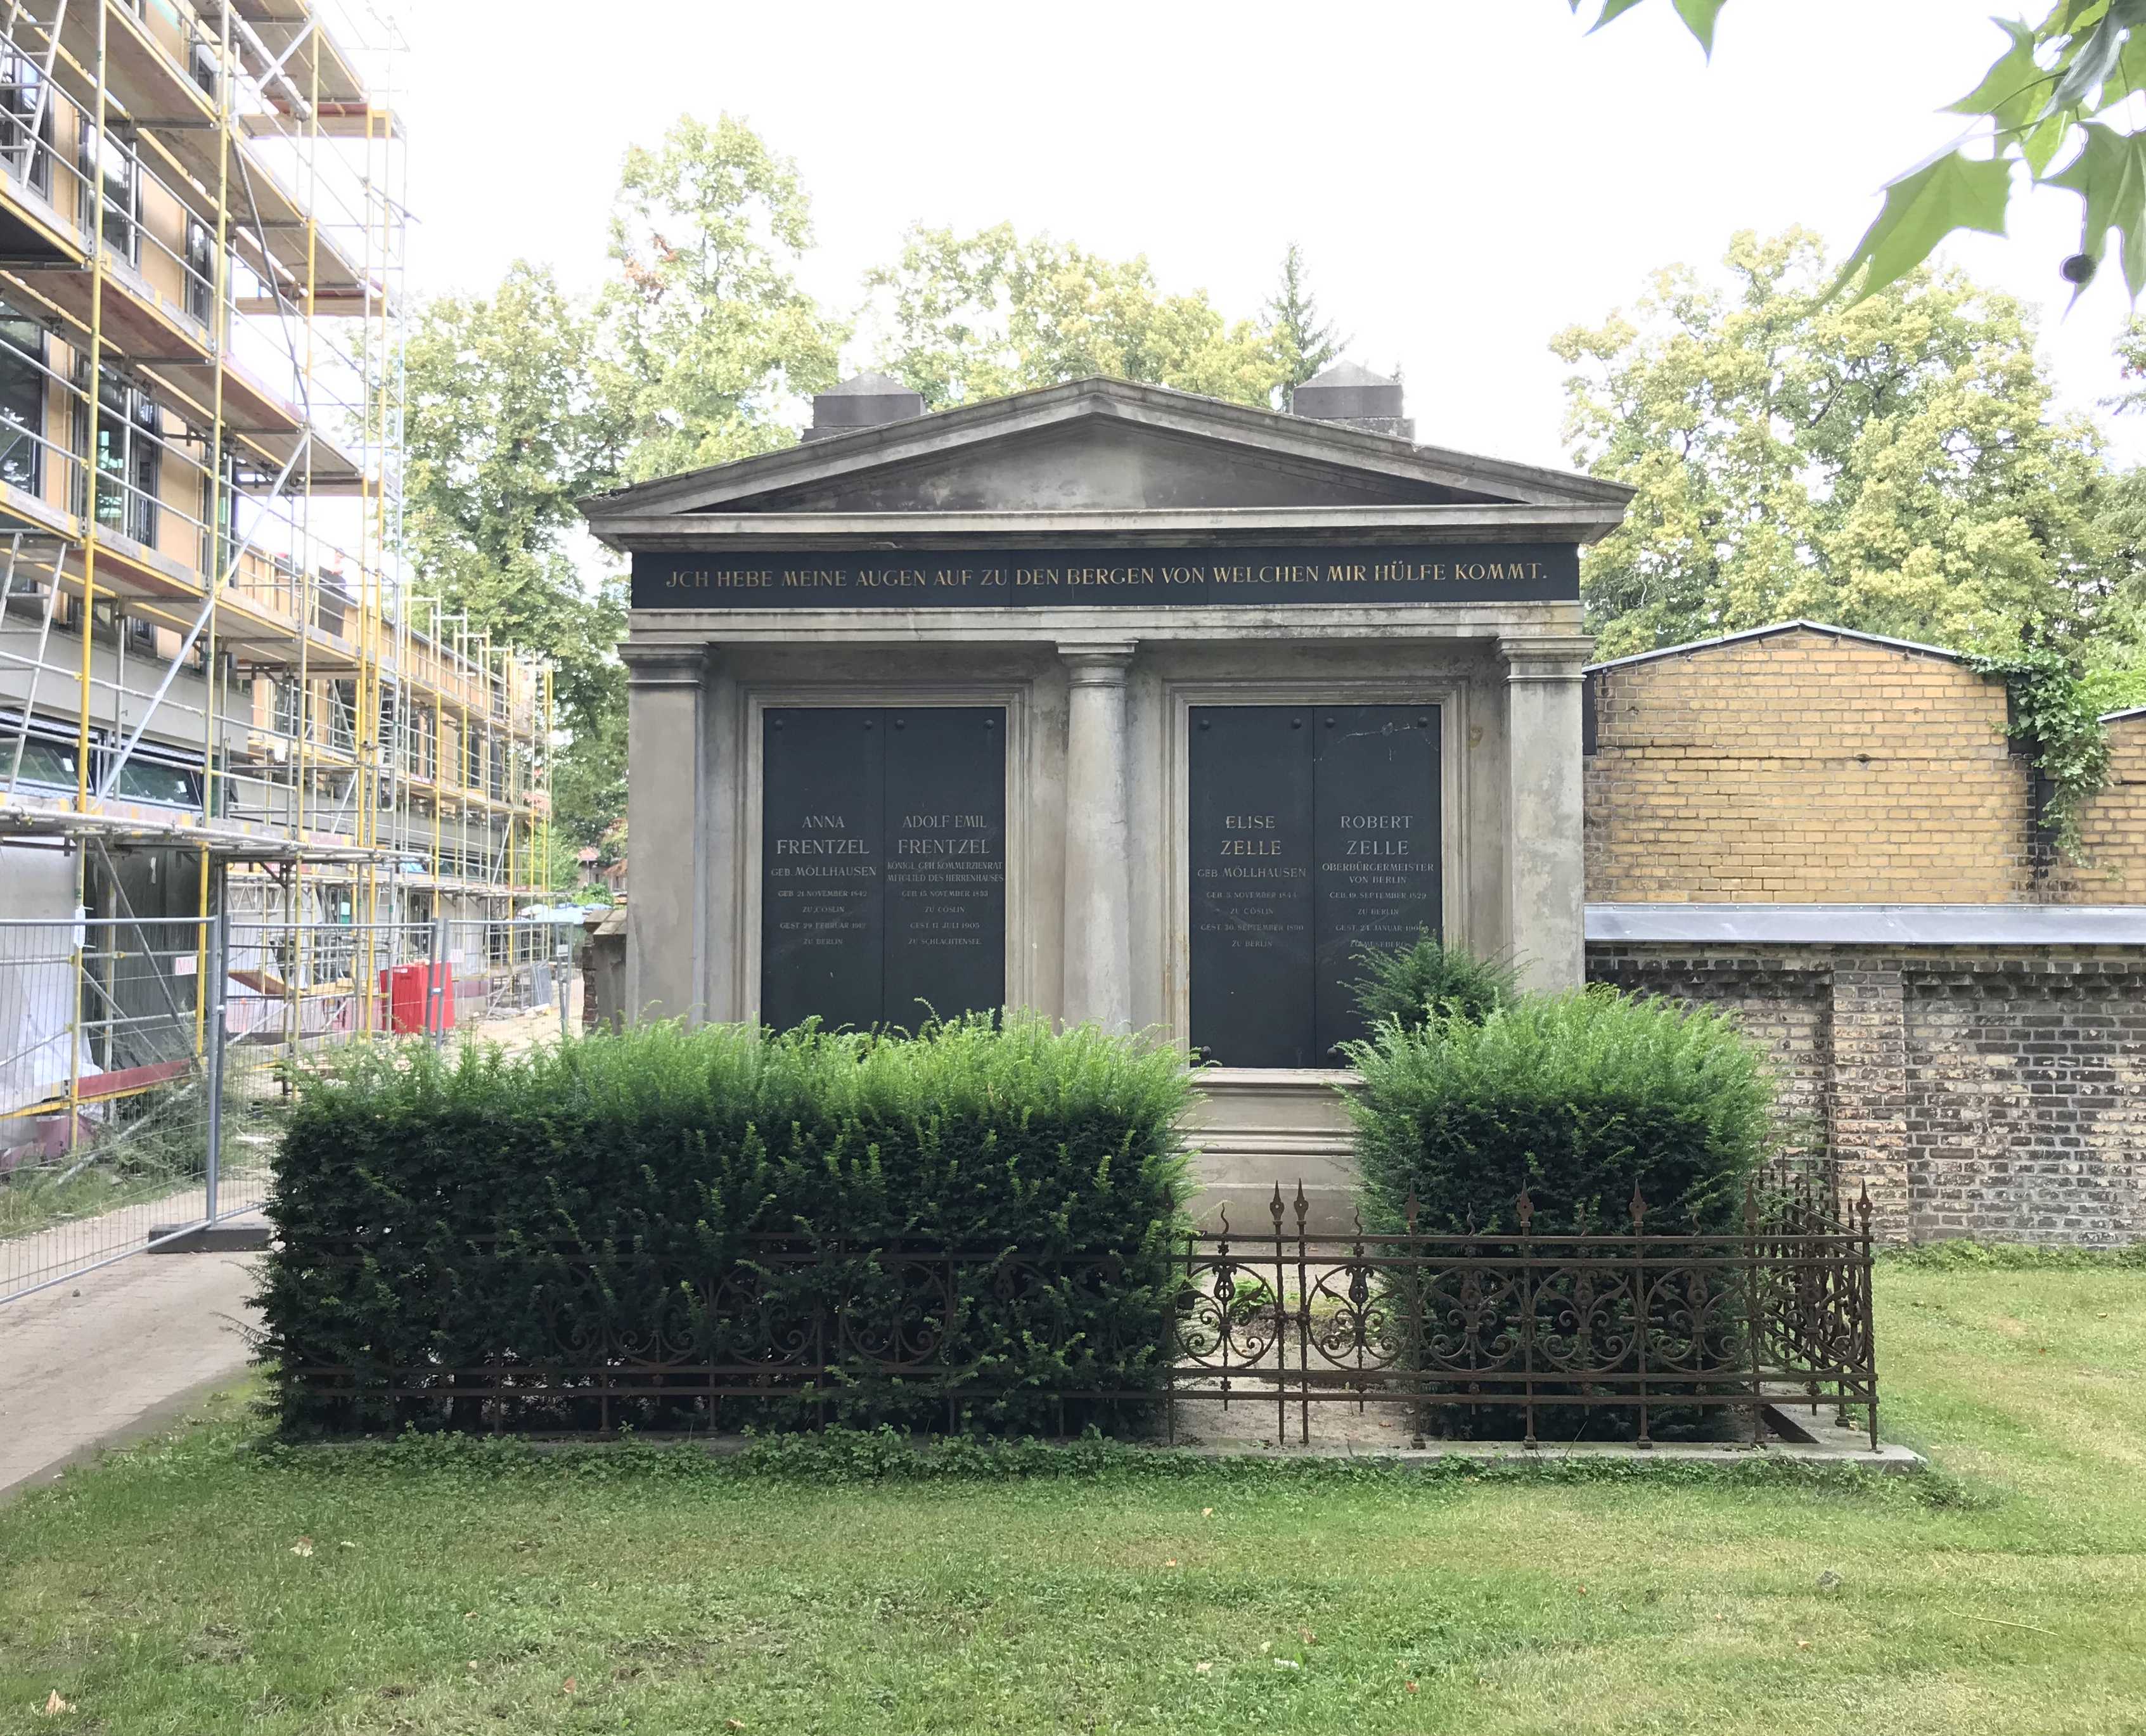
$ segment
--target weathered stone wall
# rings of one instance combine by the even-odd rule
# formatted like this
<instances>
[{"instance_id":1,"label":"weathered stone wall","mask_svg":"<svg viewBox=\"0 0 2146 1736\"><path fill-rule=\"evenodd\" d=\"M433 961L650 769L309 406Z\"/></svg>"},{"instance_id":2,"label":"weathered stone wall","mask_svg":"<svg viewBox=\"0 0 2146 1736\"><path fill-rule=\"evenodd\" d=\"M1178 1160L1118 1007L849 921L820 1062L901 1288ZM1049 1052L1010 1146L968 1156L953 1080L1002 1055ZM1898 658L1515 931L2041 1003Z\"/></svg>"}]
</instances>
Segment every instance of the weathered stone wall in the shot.
<instances>
[{"instance_id":1,"label":"weathered stone wall","mask_svg":"<svg viewBox=\"0 0 2146 1736\"><path fill-rule=\"evenodd\" d=\"M1589 748L1585 772L1587 897L1595 901L1991 903L2042 900L2029 869L2029 767L2007 744L2005 687L1947 656L1801 628L1590 671L1588 676ZM2146 852L2139 814L2112 821Z\"/></svg>"},{"instance_id":2,"label":"weathered stone wall","mask_svg":"<svg viewBox=\"0 0 2146 1736\"><path fill-rule=\"evenodd\" d=\"M1792 1144L1829 1145L1848 1195L1868 1185L1880 1233L1891 1240L1981 1239L2120 1246L2146 1237L2146 948L1881 949L1785 945L1704 946L1668 942L1590 945L1591 979L1731 1009L1767 1050L1780 1080L1784 1130Z\"/></svg>"}]
</instances>

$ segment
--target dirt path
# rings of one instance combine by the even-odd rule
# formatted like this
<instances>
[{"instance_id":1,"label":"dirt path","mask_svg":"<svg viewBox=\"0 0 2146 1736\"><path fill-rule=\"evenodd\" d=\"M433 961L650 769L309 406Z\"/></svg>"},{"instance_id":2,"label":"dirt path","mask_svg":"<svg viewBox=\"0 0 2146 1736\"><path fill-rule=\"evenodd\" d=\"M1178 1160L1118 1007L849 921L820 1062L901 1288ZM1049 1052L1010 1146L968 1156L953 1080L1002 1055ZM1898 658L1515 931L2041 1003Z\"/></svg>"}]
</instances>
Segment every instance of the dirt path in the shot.
<instances>
[{"instance_id":1,"label":"dirt path","mask_svg":"<svg viewBox=\"0 0 2146 1736\"><path fill-rule=\"evenodd\" d=\"M0 1499L22 1487L51 1480L66 1464L157 1429L209 1388L237 1380L245 1373L250 1353L242 1329L258 1326L258 1317L246 1301L254 1285L250 1255L138 1255L80 1279L0 1308Z\"/></svg>"}]
</instances>

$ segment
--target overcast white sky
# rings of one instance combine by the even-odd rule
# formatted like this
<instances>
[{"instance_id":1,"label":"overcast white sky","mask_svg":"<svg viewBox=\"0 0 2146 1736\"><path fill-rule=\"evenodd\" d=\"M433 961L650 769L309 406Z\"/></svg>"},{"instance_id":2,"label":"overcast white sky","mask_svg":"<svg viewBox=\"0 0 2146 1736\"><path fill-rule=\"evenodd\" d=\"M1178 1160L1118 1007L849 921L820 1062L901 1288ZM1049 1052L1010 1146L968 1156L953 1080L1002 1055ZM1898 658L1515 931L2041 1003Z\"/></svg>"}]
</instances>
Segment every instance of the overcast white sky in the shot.
<instances>
[{"instance_id":1,"label":"overcast white sky","mask_svg":"<svg viewBox=\"0 0 2146 1736\"><path fill-rule=\"evenodd\" d=\"M1551 332L1629 300L1655 265L1715 260L1733 230L1809 224L1844 248L1874 213L1880 183L1949 143L1964 123L1935 111L1972 86L2002 46L1990 0L1736 0L1724 10L1712 68L1659 0L1589 38L1559 0L1337 0L1270 7L1254 0L991 0L991 3L826 0L400 0L412 146L412 282L420 291L485 287L517 256L551 262L571 286L592 286L604 269L604 222L621 154L683 112L738 114L797 162L813 199L818 243L807 286L845 309L911 220L971 228L1007 217L1117 257L1145 252L1165 288L1205 287L1226 314L1249 314L1268 293L1286 243L1304 245L1323 304L1355 334L1358 360L1404 369L1420 439L1515 459L1562 463L1560 366L1545 348ZM2043 308L2044 344L2069 404L2087 408L2115 387L2109 344L2129 312L2114 269L2068 314L2056 263L2078 244L2077 202L2047 194L2015 220L2013 241L1962 240L1951 257ZM2146 417L2118 428L2127 457L2146 458Z\"/></svg>"}]
</instances>

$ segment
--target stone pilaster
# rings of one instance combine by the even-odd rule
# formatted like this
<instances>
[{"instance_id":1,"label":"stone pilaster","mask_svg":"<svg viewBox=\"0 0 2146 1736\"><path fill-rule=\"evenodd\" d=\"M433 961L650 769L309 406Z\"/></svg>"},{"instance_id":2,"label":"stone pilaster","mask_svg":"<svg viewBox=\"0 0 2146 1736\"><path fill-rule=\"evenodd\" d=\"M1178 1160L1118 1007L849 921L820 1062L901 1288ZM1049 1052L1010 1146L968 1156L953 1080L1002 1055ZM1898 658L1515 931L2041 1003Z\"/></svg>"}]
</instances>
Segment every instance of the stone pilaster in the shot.
<instances>
[{"instance_id":1,"label":"stone pilaster","mask_svg":"<svg viewBox=\"0 0 2146 1736\"><path fill-rule=\"evenodd\" d=\"M1549 991L1576 988L1585 981L1585 875L1581 719L1582 671L1593 641L1580 635L1501 636L1499 649L1506 666L1508 780L1506 811L1507 940L1526 987Z\"/></svg>"},{"instance_id":2,"label":"stone pilaster","mask_svg":"<svg viewBox=\"0 0 2146 1736\"><path fill-rule=\"evenodd\" d=\"M1130 1028L1131 981L1127 669L1136 647L1130 641L1059 646L1069 681L1068 733L1066 760L1065 967L1062 1015L1068 1024L1092 1020L1113 1031Z\"/></svg>"},{"instance_id":3,"label":"stone pilaster","mask_svg":"<svg viewBox=\"0 0 2146 1736\"><path fill-rule=\"evenodd\" d=\"M1915 1233L1910 1197L1906 989L1897 958L1862 958L1844 952L1837 956L1833 978L1831 1113L1831 1140L1843 1204L1855 1201L1860 1188L1868 1185L1879 1233L1891 1240Z\"/></svg>"},{"instance_id":4,"label":"stone pilaster","mask_svg":"<svg viewBox=\"0 0 2146 1736\"><path fill-rule=\"evenodd\" d=\"M629 745L628 828L630 862L625 1006L631 1019L706 1016L707 910L705 790L706 786L706 709L709 663L706 648L637 647L628 642L620 654L628 670Z\"/></svg>"}]
</instances>

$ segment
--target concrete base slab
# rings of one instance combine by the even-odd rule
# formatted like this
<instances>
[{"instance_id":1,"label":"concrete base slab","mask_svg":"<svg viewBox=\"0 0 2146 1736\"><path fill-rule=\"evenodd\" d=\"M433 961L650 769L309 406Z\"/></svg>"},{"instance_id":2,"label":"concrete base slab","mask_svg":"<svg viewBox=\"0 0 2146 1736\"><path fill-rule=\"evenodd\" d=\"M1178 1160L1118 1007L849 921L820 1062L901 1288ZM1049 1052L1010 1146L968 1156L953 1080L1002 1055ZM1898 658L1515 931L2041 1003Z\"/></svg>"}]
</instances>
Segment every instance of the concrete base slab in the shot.
<instances>
[{"instance_id":1,"label":"concrete base slab","mask_svg":"<svg viewBox=\"0 0 2146 1736\"><path fill-rule=\"evenodd\" d=\"M196 1253L244 1253L264 1251L271 1245L272 1229L264 1219L247 1218L222 1221L212 1226L189 1227L184 1225L153 1225L149 1233L150 1246L143 1251L153 1254Z\"/></svg>"},{"instance_id":2,"label":"concrete base slab","mask_svg":"<svg viewBox=\"0 0 2146 1736\"><path fill-rule=\"evenodd\" d=\"M1280 1462L1345 1459L1426 1469L1445 1461L1517 1464L1595 1460L1634 1464L1736 1466L1764 1462L1849 1466L1888 1474L1918 1473L1929 1468L1925 1458L1903 1445L1883 1444L1874 1453L1864 1440L1853 1448L1774 1440L1759 1446L1724 1444L1662 1444L1644 1449L1630 1443L1552 1444L1529 1449L1513 1441L1440 1442L1420 1449L1341 1441L1278 1445L1270 1439L1247 1438L1137 1444L1142 1452L1194 1459L1254 1459ZM571 1450L613 1451L652 1446L694 1446L712 1457L733 1456L767 1439L741 1435L691 1436L650 1433L636 1434L630 1443L605 1436L522 1436L523 1444L539 1455ZM301 1450L328 1453L349 1451L373 1443L340 1441L313 1444ZM1068 1439L1051 1444L1078 1445Z\"/></svg>"},{"instance_id":3,"label":"concrete base slab","mask_svg":"<svg viewBox=\"0 0 2146 1736\"><path fill-rule=\"evenodd\" d=\"M1736 1465L1763 1461L1849 1465L1887 1474L1919 1472L1928 1468L1928 1460L1908 1448L1884 1443L1874 1452L1864 1438L1854 1437L1853 1446L1772 1439L1759 1446L1720 1443L1664 1443L1644 1448L1629 1442L1540 1444L1530 1449L1515 1441L1440 1442L1421 1448L1395 1448L1346 1442L1279 1446L1267 1440L1203 1440L1160 1449L1201 1457L1246 1457L1276 1459L1347 1459L1421 1466L1445 1460L1515 1464L1597 1460L1633 1464Z\"/></svg>"}]
</instances>

